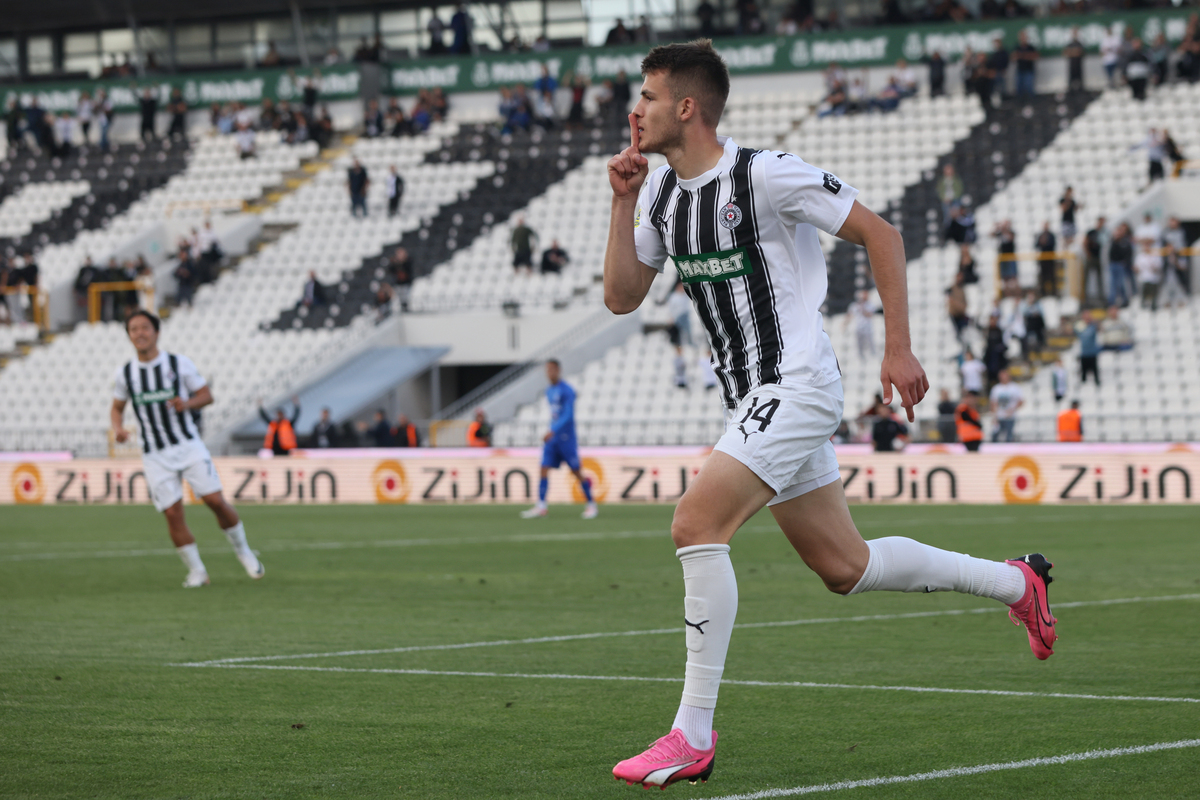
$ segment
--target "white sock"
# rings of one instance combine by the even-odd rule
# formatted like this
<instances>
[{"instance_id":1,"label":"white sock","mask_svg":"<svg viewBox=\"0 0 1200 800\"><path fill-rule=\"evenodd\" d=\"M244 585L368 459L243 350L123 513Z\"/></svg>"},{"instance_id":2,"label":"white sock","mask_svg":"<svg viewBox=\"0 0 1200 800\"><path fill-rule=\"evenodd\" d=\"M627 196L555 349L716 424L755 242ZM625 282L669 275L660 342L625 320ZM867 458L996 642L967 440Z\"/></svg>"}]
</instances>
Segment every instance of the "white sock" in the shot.
<instances>
[{"instance_id":1,"label":"white sock","mask_svg":"<svg viewBox=\"0 0 1200 800\"><path fill-rule=\"evenodd\" d=\"M206 572L206 569L200 557L197 546L194 542L187 545L177 547L177 552L186 568L191 572L193 571Z\"/></svg>"},{"instance_id":2,"label":"white sock","mask_svg":"<svg viewBox=\"0 0 1200 800\"><path fill-rule=\"evenodd\" d=\"M683 567L685 588L685 628L687 659L681 705L674 726L681 729L692 746L701 749L711 748L712 718L729 643L736 615L738 598L736 581L727 545L711 544L680 548L677 553Z\"/></svg>"},{"instance_id":3,"label":"white sock","mask_svg":"<svg viewBox=\"0 0 1200 800\"><path fill-rule=\"evenodd\" d=\"M850 594L879 590L911 592L955 591L993 599L1009 604L1019 601L1025 593L1026 585L1024 575L1017 567L1001 562L990 561L932 547L905 537L887 537L866 542L870 551L867 569Z\"/></svg>"},{"instance_id":4,"label":"white sock","mask_svg":"<svg viewBox=\"0 0 1200 800\"><path fill-rule=\"evenodd\" d=\"M237 524L227 529L223 529L226 537L235 552L240 554L249 551L249 548L243 524L240 520Z\"/></svg>"}]
</instances>

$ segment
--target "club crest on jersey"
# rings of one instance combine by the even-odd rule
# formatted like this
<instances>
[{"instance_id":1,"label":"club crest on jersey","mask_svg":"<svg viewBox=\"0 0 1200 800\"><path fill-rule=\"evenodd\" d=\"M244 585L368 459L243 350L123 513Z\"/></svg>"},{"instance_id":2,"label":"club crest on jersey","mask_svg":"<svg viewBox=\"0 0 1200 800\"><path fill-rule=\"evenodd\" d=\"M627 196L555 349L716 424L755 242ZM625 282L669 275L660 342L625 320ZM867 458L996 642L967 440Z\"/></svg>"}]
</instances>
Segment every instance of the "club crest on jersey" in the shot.
<instances>
[{"instance_id":1,"label":"club crest on jersey","mask_svg":"<svg viewBox=\"0 0 1200 800\"><path fill-rule=\"evenodd\" d=\"M727 229L731 230L735 228L742 222L743 216L741 209L731 201L725 205L721 210L719 217L720 224Z\"/></svg>"},{"instance_id":2,"label":"club crest on jersey","mask_svg":"<svg viewBox=\"0 0 1200 800\"><path fill-rule=\"evenodd\" d=\"M735 250L682 256L672 256L681 281L685 283L710 282L718 282L753 273L753 266L744 247Z\"/></svg>"},{"instance_id":3,"label":"club crest on jersey","mask_svg":"<svg viewBox=\"0 0 1200 800\"><path fill-rule=\"evenodd\" d=\"M842 187L842 185L839 180L833 175L827 172L824 172L823 177L824 187L833 194L837 195Z\"/></svg>"}]
</instances>

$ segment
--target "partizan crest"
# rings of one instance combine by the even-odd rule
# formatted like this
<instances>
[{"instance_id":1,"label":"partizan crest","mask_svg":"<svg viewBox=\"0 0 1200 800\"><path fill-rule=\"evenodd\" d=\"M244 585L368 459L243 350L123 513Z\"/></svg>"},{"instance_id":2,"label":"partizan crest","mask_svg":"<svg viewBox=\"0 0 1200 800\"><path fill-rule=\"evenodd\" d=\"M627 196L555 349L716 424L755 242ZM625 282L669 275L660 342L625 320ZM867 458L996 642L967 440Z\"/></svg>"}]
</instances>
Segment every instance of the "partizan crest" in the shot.
<instances>
[{"instance_id":1,"label":"partizan crest","mask_svg":"<svg viewBox=\"0 0 1200 800\"><path fill-rule=\"evenodd\" d=\"M731 201L721 209L719 221L722 226L731 230L735 228L741 223L743 216L741 209Z\"/></svg>"}]
</instances>

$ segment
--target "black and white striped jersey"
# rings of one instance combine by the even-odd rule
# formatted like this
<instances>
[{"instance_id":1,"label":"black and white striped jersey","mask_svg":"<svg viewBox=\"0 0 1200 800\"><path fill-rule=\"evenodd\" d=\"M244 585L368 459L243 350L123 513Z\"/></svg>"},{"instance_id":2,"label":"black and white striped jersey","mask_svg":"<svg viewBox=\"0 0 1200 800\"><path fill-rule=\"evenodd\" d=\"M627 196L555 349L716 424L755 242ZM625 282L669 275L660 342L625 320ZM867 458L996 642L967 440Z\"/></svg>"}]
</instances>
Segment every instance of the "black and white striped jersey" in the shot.
<instances>
[{"instance_id":1,"label":"black and white striped jersey","mask_svg":"<svg viewBox=\"0 0 1200 800\"><path fill-rule=\"evenodd\" d=\"M820 312L827 290L826 265L816 231L839 232L859 191L790 153L739 148L729 137L719 137L725 152L715 167L694 179L682 180L666 165L648 176L640 196L635 218L635 246L639 261L661 272L669 256L707 331L726 406L731 408L759 385L798 382L816 386L827 385L841 376Z\"/></svg>"},{"instance_id":2,"label":"black and white striped jersey","mask_svg":"<svg viewBox=\"0 0 1200 800\"><path fill-rule=\"evenodd\" d=\"M207 385L192 361L184 356L161 351L151 362L141 362L135 357L118 369L114 381L113 397L131 405L136 421L144 455L155 455L169 458L177 457L190 462L199 448L207 453L200 436L200 432L190 411L177 412L166 403L177 396L185 400Z\"/></svg>"}]
</instances>

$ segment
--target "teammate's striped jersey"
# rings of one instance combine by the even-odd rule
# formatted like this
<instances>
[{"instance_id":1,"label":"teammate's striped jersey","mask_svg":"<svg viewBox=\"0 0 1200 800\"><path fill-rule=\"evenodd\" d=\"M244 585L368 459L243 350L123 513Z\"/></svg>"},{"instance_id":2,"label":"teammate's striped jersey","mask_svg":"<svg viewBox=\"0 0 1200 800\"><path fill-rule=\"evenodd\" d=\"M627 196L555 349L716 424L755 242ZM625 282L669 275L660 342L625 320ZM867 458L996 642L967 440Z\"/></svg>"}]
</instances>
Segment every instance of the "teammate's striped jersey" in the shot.
<instances>
[{"instance_id":1,"label":"teammate's striped jersey","mask_svg":"<svg viewBox=\"0 0 1200 800\"><path fill-rule=\"evenodd\" d=\"M840 373L820 312L827 290L826 266L816 229L837 233L846 219L859 191L788 153L739 148L730 138L719 137L725 152L714 168L692 180L680 180L671 168L664 166L649 176L640 195L635 220L635 245L639 261L660 271L669 256L708 333L715 367L729 409L759 385L798 382L821 386L839 379Z\"/></svg>"},{"instance_id":2,"label":"teammate's striped jersey","mask_svg":"<svg viewBox=\"0 0 1200 800\"><path fill-rule=\"evenodd\" d=\"M144 454L170 452L172 448L201 443L200 432L190 411L177 412L166 403L175 396L186 400L206 385L193 362L185 356L160 351L159 355L150 362L141 362L136 357L117 370L114 382L113 397L130 404L137 422Z\"/></svg>"}]
</instances>

